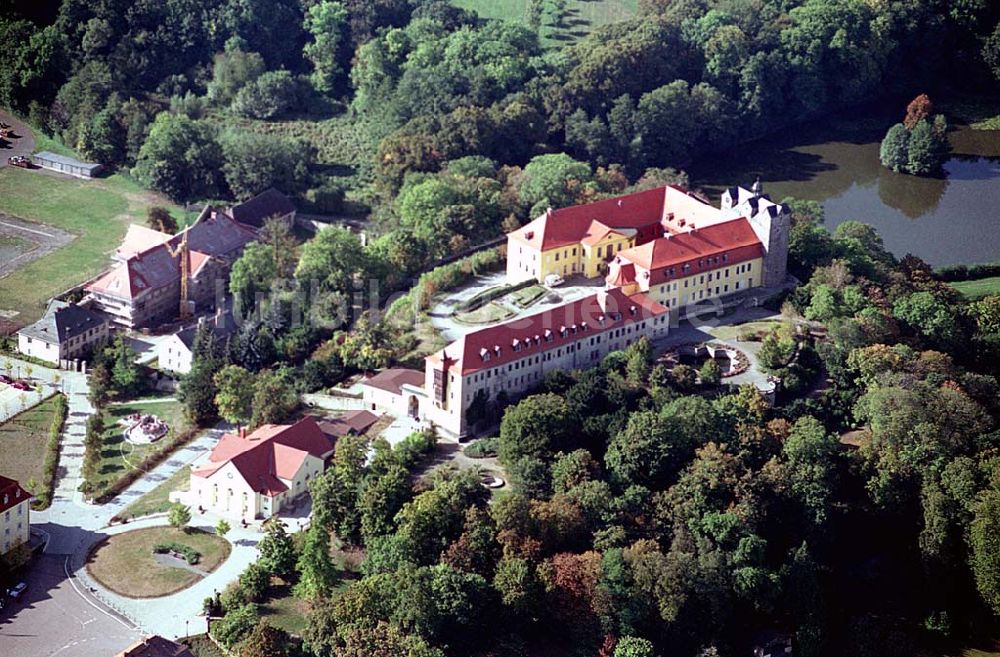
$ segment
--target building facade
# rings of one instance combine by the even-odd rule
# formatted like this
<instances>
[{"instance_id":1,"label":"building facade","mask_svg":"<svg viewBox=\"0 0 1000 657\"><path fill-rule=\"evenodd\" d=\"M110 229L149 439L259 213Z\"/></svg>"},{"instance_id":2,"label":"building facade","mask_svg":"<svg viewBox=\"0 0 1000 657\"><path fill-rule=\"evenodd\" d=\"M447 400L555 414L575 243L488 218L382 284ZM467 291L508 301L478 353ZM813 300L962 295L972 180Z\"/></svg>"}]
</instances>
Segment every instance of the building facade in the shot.
<instances>
[{"instance_id":1,"label":"building facade","mask_svg":"<svg viewBox=\"0 0 1000 657\"><path fill-rule=\"evenodd\" d=\"M126 241L116 253L114 267L84 286L94 308L108 315L115 324L128 328L147 327L174 320L179 316L182 291L182 276L186 273L188 307L193 313L203 308L211 308L227 289L230 268L248 243L256 240L256 233L252 228L239 223L226 213L207 206L191 226L164 241L157 231L130 230Z\"/></svg>"},{"instance_id":2,"label":"building facade","mask_svg":"<svg viewBox=\"0 0 1000 657\"><path fill-rule=\"evenodd\" d=\"M248 434L244 430L237 434L225 434L209 456L207 462L192 469L189 492L173 493L172 498L238 521L250 521L269 518L296 502L308 489L308 483L324 471L326 461L333 453L333 445L314 418L307 417L291 425L265 425Z\"/></svg>"},{"instance_id":3,"label":"building facade","mask_svg":"<svg viewBox=\"0 0 1000 657\"><path fill-rule=\"evenodd\" d=\"M476 418L470 418L468 412L478 398L481 407L512 401L541 384L546 374L553 370L568 370L592 367L612 351L622 350L644 335L655 340L669 333L669 310L644 293L628 294L617 288L600 292L551 310L471 332L425 360L424 400L421 416L452 437L465 437Z\"/></svg>"},{"instance_id":4,"label":"building facade","mask_svg":"<svg viewBox=\"0 0 1000 657\"><path fill-rule=\"evenodd\" d=\"M732 223L742 219L752 230L762 247L761 276L756 285L779 286L785 278L790 213L787 207L773 203L763 193L758 182L751 191L737 186L725 191L719 208L710 205L706 199L682 188L672 185L584 205L548 211L528 224L508 234L507 265L507 283L514 284L533 279L544 283L547 276L554 274L564 277L579 275L588 278L607 275L612 262L622 253L660 239L692 233L727 223L730 228L714 231L715 236L724 236L728 230L742 230L743 226ZM710 250L710 245L692 246L695 253Z\"/></svg>"},{"instance_id":5,"label":"building facade","mask_svg":"<svg viewBox=\"0 0 1000 657\"><path fill-rule=\"evenodd\" d=\"M506 282L515 284L530 280L544 282L549 275L604 277L604 291L544 312L473 331L426 359L422 390L412 390L410 404L418 416L455 438L467 435L482 413L495 414L498 408L540 385L548 371L593 367L610 352L621 350L642 336L655 340L667 336L672 322L685 317L690 306L713 301L730 306L758 287L777 287L785 282L790 211L786 206L775 204L763 195L758 181L750 191L738 186L725 191L718 209L698 195L673 185L559 210L547 210L543 215L508 235Z\"/></svg>"},{"instance_id":6,"label":"building facade","mask_svg":"<svg viewBox=\"0 0 1000 657\"><path fill-rule=\"evenodd\" d=\"M30 533L30 505L31 495L20 486L17 481L0 475L0 556L5 555L12 550L29 541Z\"/></svg>"},{"instance_id":7,"label":"building facade","mask_svg":"<svg viewBox=\"0 0 1000 657\"><path fill-rule=\"evenodd\" d=\"M43 317L38 321L18 331L18 350L22 353L58 365L63 361L87 357L95 345L106 342L109 337L109 323L104 316L81 306L53 300L49 304Z\"/></svg>"}]
</instances>

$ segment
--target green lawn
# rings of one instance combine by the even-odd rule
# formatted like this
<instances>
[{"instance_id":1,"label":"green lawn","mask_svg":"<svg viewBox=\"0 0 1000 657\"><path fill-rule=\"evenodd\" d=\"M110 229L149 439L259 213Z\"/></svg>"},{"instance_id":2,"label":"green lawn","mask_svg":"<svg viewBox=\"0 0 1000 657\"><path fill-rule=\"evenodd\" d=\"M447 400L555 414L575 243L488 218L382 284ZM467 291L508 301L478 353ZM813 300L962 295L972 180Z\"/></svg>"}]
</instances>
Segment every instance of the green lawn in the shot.
<instances>
[{"instance_id":1,"label":"green lawn","mask_svg":"<svg viewBox=\"0 0 1000 657\"><path fill-rule=\"evenodd\" d=\"M511 298L514 303L521 308L526 308L535 302L547 292L546 288L538 285L534 285L515 292L511 294Z\"/></svg>"},{"instance_id":2,"label":"green lawn","mask_svg":"<svg viewBox=\"0 0 1000 657\"><path fill-rule=\"evenodd\" d=\"M168 511L171 505L168 498L172 491L189 490L191 466L185 466L179 470L152 490L125 508L119 516L126 519L132 519L144 516Z\"/></svg>"},{"instance_id":3,"label":"green lawn","mask_svg":"<svg viewBox=\"0 0 1000 657\"><path fill-rule=\"evenodd\" d=\"M638 0L567 0L567 17L562 26L551 25L546 14L541 31L544 45L557 45L569 43L584 36L597 27L633 17L637 12ZM527 22L529 0L452 0L453 4L474 11L484 18L492 18Z\"/></svg>"},{"instance_id":4,"label":"green lawn","mask_svg":"<svg viewBox=\"0 0 1000 657\"><path fill-rule=\"evenodd\" d=\"M20 414L9 421L0 425L0 475L16 479L24 486L32 479L39 484L42 484L47 441L54 411L54 398L51 398Z\"/></svg>"},{"instance_id":5,"label":"green lawn","mask_svg":"<svg viewBox=\"0 0 1000 657\"><path fill-rule=\"evenodd\" d=\"M95 483L95 497L99 496L121 477L134 470L138 469L143 460L153 454L170 448L173 438L185 428L182 405L176 401L130 403L110 404L104 412L105 431L100 463L98 467L98 477ZM123 418L134 413L154 414L170 426L168 434L154 443L145 445L134 445L124 440L123 433L125 427L118 422Z\"/></svg>"},{"instance_id":6,"label":"green lawn","mask_svg":"<svg viewBox=\"0 0 1000 657\"><path fill-rule=\"evenodd\" d=\"M972 299L977 299L985 296L994 295L1000 295L1000 276L974 280L954 282L949 284L966 297Z\"/></svg>"},{"instance_id":7,"label":"green lawn","mask_svg":"<svg viewBox=\"0 0 1000 657\"><path fill-rule=\"evenodd\" d=\"M231 547L228 541L214 534L194 529L187 532L169 527L156 527L134 530L115 535L98 545L88 557L87 566L88 573L107 588L121 595L134 598L148 598L165 596L188 587L199 581L204 574L211 573L229 557ZM200 561L195 567L201 574L183 568L163 565L156 560L153 554L153 546L173 542L183 544L200 553Z\"/></svg>"},{"instance_id":8,"label":"green lawn","mask_svg":"<svg viewBox=\"0 0 1000 657\"><path fill-rule=\"evenodd\" d=\"M455 320L461 323L474 325L485 324L490 324L508 319L514 316L515 312L495 302L491 302L474 311L465 313L459 313L454 316Z\"/></svg>"},{"instance_id":9,"label":"green lawn","mask_svg":"<svg viewBox=\"0 0 1000 657\"><path fill-rule=\"evenodd\" d=\"M176 214L180 209L171 205L162 197L142 189L136 182L119 175L93 180L71 179L34 170L7 167L0 170L0 211L23 219L57 227L78 236L73 242L57 251L30 263L3 279L0 285L0 311L15 311L20 313L11 319L15 325L22 326L35 320L40 316L48 299L99 273L107 267L109 255L119 244L129 223L144 223L147 209L153 205L166 205Z\"/></svg>"}]
</instances>

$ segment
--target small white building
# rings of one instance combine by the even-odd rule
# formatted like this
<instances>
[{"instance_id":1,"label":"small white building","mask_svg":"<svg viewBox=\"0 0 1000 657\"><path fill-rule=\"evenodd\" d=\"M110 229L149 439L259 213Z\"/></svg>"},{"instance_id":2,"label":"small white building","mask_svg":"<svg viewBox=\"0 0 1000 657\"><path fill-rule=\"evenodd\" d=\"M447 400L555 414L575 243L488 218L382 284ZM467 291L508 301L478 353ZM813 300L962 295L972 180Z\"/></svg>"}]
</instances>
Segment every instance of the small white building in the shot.
<instances>
[{"instance_id":1,"label":"small white building","mask_svg":"<svg viewBox=\"0 0 1000 657\"><path fill-rule=\"evenodd\" d=\"M109 322L104 316L81 306L53 300L40 320L18 331L18 349L23 354L56 364L66 360L70 360L86 356L96 344L107 341L109 334Z\"/></svg>"},{"instance_id":2,"label":"small white building","mask_svg":"<svg viewBox=\"0 0 1000 657\"><path fill-rule=\"evenodd\" d=\"M420 417L420 403L426 396L423 389L425 378L424 372L401 368L390 368L365 379L361 382L362 394L366 409L373 411L379 410L398 417L411 417L416 419Z\"/></svg>"},{"instance_id":3,"label":"small white building","mask_svg":"<svg viewBox=\"0 0 1000 657\"><path fill-rule=\"evenodd\" d=\"M199 324L190 326L179 331L163 341L159 342L156 349L159 369L179 374L188 374L193 366L194 346L199 326L203 323L209 323L217 341L220 345L235 332L237 327L230 312L218 312L213 318L203 318Z\"/></svg>"},{"instance_id":4,"label":"small white building","mask_svg":"<svg viewBox=\"0 0 1000 657\"><path fill-rule=\"evenodd\" d=\"M238 434L225 434L210 454L207 462L192 469L189 492L172 494L171 498L238 521L270 518L308 492L308 483L324 471L327 460L333 454L333 444L314 418L306 417L292 425L265 425L248 434L243 430Z\"/></svg>"},{"instance_id":5,"label":"small white building","mask_svg":"<svg viewBox=\"0 0 1000 657\"><path fill-rule=\"evenodd\" d=\"M46 151L42 151L32 156L33 163L39 167L63 173L81 178L91 178L99 174L103 168L100 164L95 163L83 162L74 158L56 154Z\"/></svg>"}]
</instances>

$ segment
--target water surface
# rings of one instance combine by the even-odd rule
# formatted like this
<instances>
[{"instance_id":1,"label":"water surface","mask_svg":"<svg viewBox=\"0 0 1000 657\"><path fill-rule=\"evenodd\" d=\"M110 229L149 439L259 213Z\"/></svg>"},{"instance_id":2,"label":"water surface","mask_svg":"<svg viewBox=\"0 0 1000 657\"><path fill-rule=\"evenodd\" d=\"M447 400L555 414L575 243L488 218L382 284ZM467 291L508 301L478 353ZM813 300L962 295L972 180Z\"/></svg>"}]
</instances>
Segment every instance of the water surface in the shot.
<instances>
[{"instance_id":1,"label":"water surface","mask_svg":"<svg viewBox=\"0 0 1000 657\"><path fill-rule=\"evenodd\" d=\"M746 145L737 153L695 164L691 171L692 185L701 186L715 198L724 186L740 181L746 186L759 174L766 192L776 201L788 196L819 201L825 208L827 226L831 230L844 221L854 219L873 225L881 234L887 248L899 257L911 252L935 266L951 264L1000 260L1000 240L995 236L1000 228L1000 131L977 131L961 125L948 134L954 151L940 178L920 177L894 173L881 166L878 159L879 144L888 126L902 118L876 110L863 117L850 117L791 129L775 138Z\"/></svg>"}]
</instances>

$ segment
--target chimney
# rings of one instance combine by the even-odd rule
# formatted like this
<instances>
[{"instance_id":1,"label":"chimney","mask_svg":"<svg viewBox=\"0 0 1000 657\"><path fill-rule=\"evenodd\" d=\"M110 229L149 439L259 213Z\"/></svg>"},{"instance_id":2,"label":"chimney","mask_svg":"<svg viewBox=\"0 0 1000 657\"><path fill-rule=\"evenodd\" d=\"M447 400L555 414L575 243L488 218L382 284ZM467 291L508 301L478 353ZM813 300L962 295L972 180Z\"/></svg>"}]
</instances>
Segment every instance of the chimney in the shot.
<instances>
[{"instance_id":1,"label":"chimney","mask_svg":"<svg viewBox=\"0 0 1000 657\"><path fill-rule=\"evenodd\" d=\"M241 426L239 429L239 435L241 439L246 440L247 435L245 426Z\"/></svg>"},{"instance_id":2,"label":"chimney","mask_svg":"<svg viewBox=\"0 0 1000 657\"><path fill-rule=\"evenodd\" d=\"M549 207L546 210L546 215L547 217L551 217L554 211L553 212L553 208Z\"/></svg>"}]
</instances>

